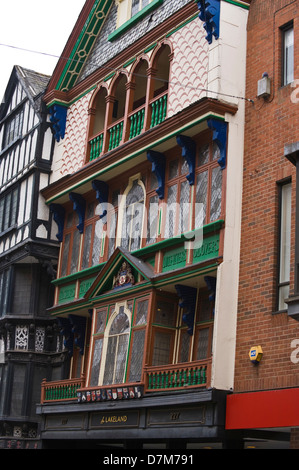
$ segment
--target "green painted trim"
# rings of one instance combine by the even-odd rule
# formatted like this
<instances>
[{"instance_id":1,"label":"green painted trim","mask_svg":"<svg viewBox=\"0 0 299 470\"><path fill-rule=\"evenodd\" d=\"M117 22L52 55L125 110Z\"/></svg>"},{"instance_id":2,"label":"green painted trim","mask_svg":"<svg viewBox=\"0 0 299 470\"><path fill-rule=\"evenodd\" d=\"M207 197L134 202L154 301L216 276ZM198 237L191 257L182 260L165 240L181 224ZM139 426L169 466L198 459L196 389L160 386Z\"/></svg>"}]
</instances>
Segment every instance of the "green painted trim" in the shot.
<instances>
[{"instance_id":1,"label":"green painted trim","mask_svg":"<svg viewBox=\"0 0 299 470\"><path fill-rule=\"evenodd\" d=\"M78 38L56 86L56 90L66 91L73 87L81 71L85 64L86 59L96 40L97 36L105 21L109 10L112 4L112 0L96 0Z\"/></svg>"},{"instance_id":2,"label":"green painted trim","mask_svg":"<svg viewBox=\"0 0 299 470\"><path fill-rule=\"evenodd\" d=\"M180 236L167 239L157 242L135 251L131 253L137 257L162 250L184 242L192 241L192 235L195 235L197 231L202 229L196 229L189 231L182 234ZM203 229L203 235L220 230L224 223L224 220L221 219L216 221L209 224L203 226L202 231Z\"/></svg>"},{"instance_id":3,"label":"green painted trim","mask_svg":"<svg viewBox=\"0 0 299 470\"><path fill-rule=\"evenodd\" d=\"M153 149L155 147L174 137L179 133L184 132L193 127L211 118L214 118L222 121L226 121L224 117L214 113L209 113L187 125L184 127L178 129L165 137L158 140L139 150L138 150L125 158L103 169L84 180L78 183L64 191L60 193L46 201L47 206L48 205L63 196L69 194L69 192L74 191L83 184L87 183L101 176L107 172L117 167L121 164L125 163L133 159L141 154Z\"/></svg>"},{"instance_id":4,"label":"green painted trim","mask_svg":"<svg viewBox=\"0 0 299 470\"><path fill-rule=\"evenodd\" d=\"M96 273L101 270L106 263L106 262L94 266L77 272L77 273L53 280L51 284L57 285L64 284L81 278L86 276L90 276L95 273Z\"/></svg>"},{"instance_id":5,"label":"green painted trim","mask_svg":"<svg viewBox=\"0 0 299 470\"><path fill-rule=\"evenodd\" d=\"M227 3L229 3L242 8L248 10L250 9L250 5L245 4L242 2L240 2L236 0L221 0L224 1Z\"/></svg>"},{"instance_id":6,"label":"green painted trim","mask_svg":"<svg viewBox=\"0 0 299 470\"><path fill-rule=\"evenodd\" d=\"M157 43L156 41L155 43L154 43L146 48L144 51L145 55L146 54L156 47Z\"/></svg>"},{"instance_id":7,"label":"green painted trim","mask_svg":"<svg viewBox=\"0 0 299 470\"><path fill-rule=\"evenodd\" d=\"M103 81L106 82L113 77L116 73L117 72L113 72L111 73L106 77L105 77Z\"/></svg>"},{"instance_id":8,"label":"green painted trim","mask_svg":"<svg viewBox=\"0 0 299 470\"><path fill-rule=\"evenodd\" d=\"M117 39L129 29L151 12L163 3L163 0L154 0L150 3L140 11L113 32L108 36L108 41L111 42Z\"/></svg>"}]
</instances>

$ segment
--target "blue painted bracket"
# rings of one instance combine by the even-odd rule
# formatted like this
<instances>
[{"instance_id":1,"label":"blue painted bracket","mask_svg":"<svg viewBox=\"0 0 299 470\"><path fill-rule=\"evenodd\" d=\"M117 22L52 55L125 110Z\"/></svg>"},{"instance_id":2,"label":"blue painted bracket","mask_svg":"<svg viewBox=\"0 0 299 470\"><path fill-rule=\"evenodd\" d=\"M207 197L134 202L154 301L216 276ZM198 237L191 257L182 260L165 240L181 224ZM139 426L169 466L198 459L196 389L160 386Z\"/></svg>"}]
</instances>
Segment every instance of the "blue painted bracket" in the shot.
<instances>
[{"instance_id":1,"label":"blue painted bracket","mask_svg":"<svg viewBox=\"0 0 299 470\"><path fill-rule=\"evenodd\" d=\"M220 0L195 0L198 6L199 12L199 19L204 22L203 26L207 33L206 39L210 45L213 40L213 36L217 40L219 39L220 29Z\"/></svg>"},{"instance_id":2,"label":"blue painted bracket","mask_svg":"<svg viewBox=\"0 0 299 470\"><path fill-rule=\"evenodd\" d=\"M208 119L207 122L208 126L212 131L213 129L213 140L218 146L220 150L220 158L218 162L222 170L225 169L226 165L227 157L227 124L225 121L221 121L216 119Z\"/></svg>"},{"instance_id":3,"label":"blue painted bracket","mask_svg":"<svg viewBox=\"0 0 299 470\"><path fill-rule=\"evenodd\" d=\"M92 187L96 192L96 198L99 202L101 204L106 205L108 201L109 188L106 182L95 180L93 181L92 182ZM102 214L98 217L101 219L107 215L107 211L108 210L104 209Z\"/></svg>"},{"instance_id":4,"label":"blue painted bracket","mask_svg":"<svg viewBox=\"0 0 299 470\"><path fill-rule=\"evenodd\" d=\"M69 315L70 325L71 323L72 328L72 332L74 336L74 343L79 349L80 354L83 355L84 353L85 338L86 330L86 318L84 317L73 315Z\"/></svg>"},{"instance_id":5,"label":"blue painted bracket","mask_svg":"<svg viewBox=\"0 0 299 470\"><path fill-rule=\"evenodd\" d=\"M216 287L217 279L214 277L209 276L205 276L204 279L204 280L206 283L208 288L211 293L209 296L209 300L210 302L214 302L215 301L216 293ZM215 308L213 308L213 316L215 312Z\"/></svg>"},{"instance_id":6,"label":"blue painted bracket","mask_svg":"<svg viewBox=\"0 0 299 470\"><path fill-rule=\"evenodd\" d=\"M49 108L50 120L52 124L52 127L56 141L58 142L65 137L66 124L67 114L67 108L64 106L59 105L55 104Z\"/></svg>"},{"instance_id":7,"label":"blue painted bracket","mask_svg":"<svg viewBox=\"0 0 299 470\"><path fill-rule=\"evenodd\" d=\"M205 276L204 279L211 294L209 297L210 302L215 300L216 290L216 281L217 281L215 277L209 276Z\"/></svg>"},{"instance_id":8,"label":"blue painted bracket","mask_svg":"<svg viewBox=\"0 0 299 470\"><path fill-rule=\"evenodd\" d=\"M72 326L68 318L58 318L58 325L60 329L60 334L65 337L64 341L64 345L65 347L68 351L69 356L71 357L73 356L74 336L72 329Z\"/></svg>"},{"instance_id":9,"label":"blue painted bracket","mask_svg":"<svg viewBox=\"0 0 299 470\"><path fill-rule=\"evenodd\" d=\"M187 308L187 312L183 314L183 322L187 324L188 328L187 333L192 336L194 331L194 323L196 304L197 293L197 289L184 285L175 285L175 288L179 297L180 297L181 301L178 305L182 308Z\"/></svg>"},{"instance_id":10,"label":"blue painted bracket","mask_svg":"<svg viewBox=\"0 0 299 470\"><path fill-rule=\"evenodd\" d=\"M165 156L162 154L158 152L151 150L147 152L147 158L151 163L152 161L152 170L156 175L158 182L158 187L156 191L160 199L164 199L165 183Z\"/></svg>"},{"instance_id":11,"label":"blue painted bracket","mask_svg":"<svg viewBox=\"0 0 299 470\"><path fill-rule=\"evenodd\" d=\"M184 157L188 164L189 168L189 173L186 177L189 182L190 185L194 185L195 177L195 173L196 151L196 145L194 141L189 137L188 136L178 135L176 138L177 142L180 147L182 147L182 156Z\"/></svg>"},{"instance_id":12,"label":"blue painted bracket","mask_svg":"<svg viewBox=\"0 0 299 470\"><path fill-rule=\"evenodd\" d=\"M79 194L72 192L69 195L70 200L73 202L73 207L76 212L77 212L79 219L79 223L77 227L80 233L82 234L84 229L85 211L86 207L86 202L84 198Z\"/></svg>"},{"instance_id":13,"label":"blue painted bracket","mask_svg":"<svg viewBox=\"0 0 299 470\"><path fill-rule=\"evenodd\" d=\"M58 227L58 232L56 236L59 242L62 242L63 236L64 225L65 215L65 211L64 207L59 204L53 204L50 204L50 210L53 214L54 221L55 221Z\"/></svg>"}]
</instances>

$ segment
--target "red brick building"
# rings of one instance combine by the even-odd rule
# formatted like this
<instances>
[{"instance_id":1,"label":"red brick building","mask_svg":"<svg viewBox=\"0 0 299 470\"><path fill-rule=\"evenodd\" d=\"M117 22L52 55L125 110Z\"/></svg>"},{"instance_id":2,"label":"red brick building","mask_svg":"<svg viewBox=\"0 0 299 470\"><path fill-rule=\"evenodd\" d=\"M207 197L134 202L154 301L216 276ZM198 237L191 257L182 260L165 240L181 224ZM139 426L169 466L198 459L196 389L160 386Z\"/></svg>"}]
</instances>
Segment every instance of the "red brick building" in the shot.
<instances>
[{"instance_id":1,"label":"red brick building","mask_svg":"<svg viewBox=\"0 0 299 470\"><path fill-rule=\"evenodd\" d=\"M298 448L299 424L298 402L299 392L299 363L298 282L296 274L298 262L298 233L295 228L298 223L298 195L296 205L296 164L298 160L299 122L298 84L299 72L299 51L297 46L299 34L299 2L284 0L256 0L251 2L248 25L246 97L253 99L255 103L247 103L246 113L241 250L234 392L228 399L226 428L236 431L236 439L246 438L273 440L273 448ZM248 353L259 345L262 352L260 362L252 361Z\"/></svg>"}]
</instances>

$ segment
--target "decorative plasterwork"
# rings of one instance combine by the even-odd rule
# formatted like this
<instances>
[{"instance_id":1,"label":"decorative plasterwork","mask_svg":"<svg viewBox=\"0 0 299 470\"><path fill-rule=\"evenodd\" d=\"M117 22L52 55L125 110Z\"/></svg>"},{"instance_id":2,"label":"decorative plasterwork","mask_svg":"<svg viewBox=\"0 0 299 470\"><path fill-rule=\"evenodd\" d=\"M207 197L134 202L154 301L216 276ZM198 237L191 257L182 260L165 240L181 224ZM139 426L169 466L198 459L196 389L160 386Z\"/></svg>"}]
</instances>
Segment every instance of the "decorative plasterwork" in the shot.
<instances>
[{"instance_id":1,"label":"decorative plasterwork","mask_svg":"<svg viewBox=\"0 0 299 470\"><path fill-rule=\"evenodd\" d=\"M160 153L155 151L149 150L147 153L147 158L151 163L152 161L152 172L156 175L158 183L158 187L156 191L160 199L164 199L165 181L165 157L164 155Z\"/></svg>"},{"instance_id":2,"label":"decorative plasterwork","mask_svg":"<svg viewBox=\"0 0 299 470\"><path fill-rule=\"evenodd\" d=\"M198 6L199 12L199 16L200 20L204 22L203 26L207 33L206 39L210 45L213 40L213 36L216 40L219 38L220 16L220 0L196 0Z\"/></svg>"}]
</instances>

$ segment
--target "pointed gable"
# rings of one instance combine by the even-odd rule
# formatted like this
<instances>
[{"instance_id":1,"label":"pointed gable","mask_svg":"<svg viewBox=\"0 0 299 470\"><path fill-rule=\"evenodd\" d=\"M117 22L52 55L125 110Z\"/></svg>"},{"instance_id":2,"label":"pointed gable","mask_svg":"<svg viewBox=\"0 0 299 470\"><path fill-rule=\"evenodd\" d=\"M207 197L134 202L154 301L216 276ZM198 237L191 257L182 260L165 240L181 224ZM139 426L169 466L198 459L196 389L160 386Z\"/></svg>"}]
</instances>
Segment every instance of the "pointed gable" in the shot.
<instances>
[{"instance_id":1,"label":"pointed gable","mask_svg":"<svg viewBox=\"0 0 299 470\"><path fill-rule=\"evenodd\" d=\"M155 275L153 269L150 265L134 256L128 251L120 247L118 247L114 252L94 281L91 287L86 293L84 297L89 300L92 298L97 297L105 293L109 292L111 293L126 289L136 285L140 276L146 283L151 282Z\"/></svg>"}]
</instances>

